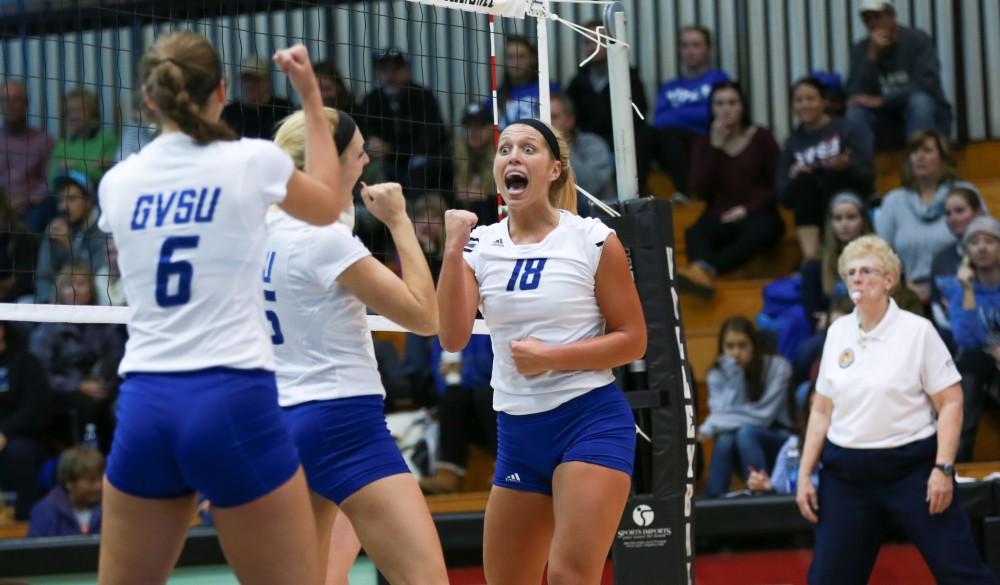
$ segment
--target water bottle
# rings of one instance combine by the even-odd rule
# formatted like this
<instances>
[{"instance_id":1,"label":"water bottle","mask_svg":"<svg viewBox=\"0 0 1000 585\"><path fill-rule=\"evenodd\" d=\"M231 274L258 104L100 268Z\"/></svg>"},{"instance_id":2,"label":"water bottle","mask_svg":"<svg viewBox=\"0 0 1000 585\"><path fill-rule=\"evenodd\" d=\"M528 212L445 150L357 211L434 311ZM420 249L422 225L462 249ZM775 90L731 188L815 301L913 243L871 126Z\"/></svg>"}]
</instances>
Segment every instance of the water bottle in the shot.
<instances>
[{"instance_id":1,"label":"water bottle","mask_svg":"<svg viewBox=\"0 0 1000 585\"><path fill-rule=\"evenodd\" d=\"M461 382L461 368L462 356L461 352L452 352L442 351L440 359L440 368L441 374L447 386L459 385Z\"/></svg>"},{"instance_id":2,"label":"water bottle","mask_svg":"<svg viewBox=\"0 0 1000 585\"><path fill-rule=\"evenodd\" d=\"M82 443L83 445L97 449L99 448L99 443L96 426L94 423L86 423Z\"/></svg>"},{"instance_id":3,"label":"water bottle","mask_svg":"<svg viewBox=\"0 0 1000 585\"><path fill-rule=\"evenodd\" d=\"M786 486L789 494L795 494L797 490L797 477L799 472L800 462L799 437L793 435L789 440L789 446L786 452L785 469L786 467Z\"/></svg>"}]
</instances>

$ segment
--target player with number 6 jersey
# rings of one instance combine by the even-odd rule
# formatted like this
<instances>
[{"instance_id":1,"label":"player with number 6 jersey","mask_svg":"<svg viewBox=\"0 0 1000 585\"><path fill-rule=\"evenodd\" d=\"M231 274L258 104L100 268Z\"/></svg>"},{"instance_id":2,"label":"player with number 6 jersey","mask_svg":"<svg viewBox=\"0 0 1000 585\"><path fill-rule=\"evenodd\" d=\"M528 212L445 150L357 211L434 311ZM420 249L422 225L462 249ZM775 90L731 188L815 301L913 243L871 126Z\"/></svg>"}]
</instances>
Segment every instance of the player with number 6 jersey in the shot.
<instances>
[{"instance_id":1,"label":"player with number 6 jersey","mask_svg":"<svg viewBox=\"0 0 1000 585\"><path fill-rule=\"evenodd\" d=\"M179 554L199 491L212 502L220 541L241 583L320 583L319 557L306 487L295 447L281 417L259 270L266 239L265 213L273 203L305 222L331 224L351 200L339 187L340 171L332 138L326 130L319 87L303 45L277 52L274 59L299 93L307 113L309 156L324 163L299 172L287 155L269 141L239 139L219 120L227 96L219 55L205 38L189 31L162 35L143 57L139 71L146 104L155 113L162 133L152 143L111 170L100 184L101 228L113 235L119 251L119 264L130 305L129 338L119 372L125 377L118 403L118 423L107 469L99 577L100 584L165 582Z\"/></svg>"},{"instance_id":2,"label":"player with number 6 jersey","mask_svg":"<svg viewBox=\"0 0 1000 585\"><path fill-rule=\"evenodd\" d=\"M467 211L451 210L446 213L446 243L438 287L442 348L459 352L468 342L478 308L490 329L494 355L493 373L494 407L498 412L498 458L485 519L484 568L490 585L538 583L547 567L549 583L598 584L628 494L635 450L635 421L623 392L613 382L612 368L638 359L645 353L647 328L623 247L612 230L596 219L583 219L575 215L575 184L566 141L548 125L532 118L511 123L501 135L494 164L494 177L509 210L509 217L496 224L474 228L477 218Z\"/></svg>"}]
</instances>

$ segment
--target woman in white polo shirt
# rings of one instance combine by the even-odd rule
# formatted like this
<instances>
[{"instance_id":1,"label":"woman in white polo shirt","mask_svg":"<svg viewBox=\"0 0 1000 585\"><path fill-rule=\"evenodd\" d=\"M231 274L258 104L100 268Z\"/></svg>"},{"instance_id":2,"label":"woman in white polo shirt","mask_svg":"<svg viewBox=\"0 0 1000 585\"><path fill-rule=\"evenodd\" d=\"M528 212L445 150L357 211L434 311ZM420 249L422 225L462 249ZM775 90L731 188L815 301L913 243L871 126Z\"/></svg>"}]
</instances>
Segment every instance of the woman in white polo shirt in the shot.
<instances>
[{"instance_id":1,"label":"woman in white polo shirt","mask_svg":"<svg viewBox=\"0 0 1000 585\"><path fill-rule=\"evenodd\" d=\"M797 502L804 517L817 524L814 554L808 580L811 585L866 585L882 541L884 527L891 522L901 527L922 553L938 584L996 584L996 580L979 558L966 515L954 497L954 464L962 418L960 376L948 351L930 321L900 309L891 298L891 290L899 282L900 260L883 239L866 235L846 246L837 267L856 306L854 312L835 321L828 330L799 472ZM808 477L822 459L818 494Z\"/></svg>"}]
</instances>

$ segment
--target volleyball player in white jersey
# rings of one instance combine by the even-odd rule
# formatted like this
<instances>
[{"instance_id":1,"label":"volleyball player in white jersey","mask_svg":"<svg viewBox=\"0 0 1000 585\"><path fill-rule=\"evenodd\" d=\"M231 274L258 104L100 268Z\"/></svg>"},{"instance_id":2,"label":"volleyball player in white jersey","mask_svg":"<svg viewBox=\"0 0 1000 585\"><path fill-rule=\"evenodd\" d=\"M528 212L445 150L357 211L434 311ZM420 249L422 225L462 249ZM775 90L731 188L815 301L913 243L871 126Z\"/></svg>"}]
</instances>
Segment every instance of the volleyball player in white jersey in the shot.
<instances>
[{"instance_id":1,"label":"volleyball player in white jersey","mask_svg":"<svg viewBox=\"0 0 1000 585\"><path fill-rule=\"evenodd\" d=\"M242 584L298 583L313 585L320 583L319 554L306 485L294 444L278 409L273 356L259 272L266 241L265 211L274 203L306 222L332 223L351 200L339 187L340 172L334 145L326 126L319 90L304 46L279 51L274 58L300 94L308 119L309 166L306 173L296 170L289 156L267 140L238 139L219 119L227 95L219 55L204 37L188 31L161 36L141 59L140 77L147 104L157 115L162 135L110 171L100 184L101 228L112 233L119 251L119 265L130 306L129 337L120 370L125 377L118 402L118 422L106 474L99 573L100 584L165 583L178 557L200 492L213 502L215 522L224 552Z\"/></svg>"},{"instance_id":2,"label":"volleyball player in white jersey","mask_svg":"<svg viewBox=\"0 0 1000 585\"><path fill-rule=\"evenodd\" d=\"M384 413L384 392L376 363L371 332L367 324L366 306L419 335L436 335L439 321L433 279L410 220L400 184L389 183L362 187L361 194L367 210L387 226L398 251L402 269L402 279L375 258L352 233L354 215L348 210L334 226L313 227L275 208L268 216L269 239L263 274L266 315L272 324L280 402L297 447L308 479L322 552L330 548L330 534L339 508L348 516L367 554L391 584L448 584L441 546L425 500L387 428ZM326 108L335 144L340 152L341 190L351 193L368 161L362 135L350 115ZM304 155L304 117L300 111L282 121L274 140L301 167Z\"/></svg>"},{"instance_id":3,"label":"volleyball player in white jersey","mask_svg":"<svg viewBox=\"0 0 1000 585\"><path fill-rule=\"evenodd\" d=\"M613 384L612 368L638 359L645 353L647 328L623 247L613 232L597 219L582 219L566 209L575 209L575 186L567 144L548 125L530 118L510 124L501 135L494 164L494 177L509 210L509 217L496 224L474 228L476 215L452 209L446 213L446 244L437 292L441 321L440 338L443 349L458 352L468 341L478 307L491 331L494 356L493 375L494 407L498 412L498 459L485 519L484 566L489 585L539 583L547 562L549 584L598 584L629 491L635 444L634 419L624 394Z\"/></svg>"}]
</instances>

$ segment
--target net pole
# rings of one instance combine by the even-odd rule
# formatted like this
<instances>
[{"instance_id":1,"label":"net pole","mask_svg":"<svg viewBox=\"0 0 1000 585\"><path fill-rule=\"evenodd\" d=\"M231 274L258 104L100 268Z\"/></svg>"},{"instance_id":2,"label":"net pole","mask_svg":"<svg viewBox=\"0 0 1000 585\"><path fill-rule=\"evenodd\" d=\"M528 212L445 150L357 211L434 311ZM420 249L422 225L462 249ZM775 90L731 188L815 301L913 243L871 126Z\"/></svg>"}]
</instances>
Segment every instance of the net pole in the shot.
<instances>
[{"instance_id":1,"label":"net pole","mask_svg":"<svg viewBox=\"0 0 1000 585\"><path fill-rule=\"evenodd\" d=\"M493 109L494 134L493 138L494 150L498 147L500 132L499 116L497 60L496 55L495 24L495 16L491 14L489 18L490 60L491 86L491 101ZM498 220L503 218L503 200L498 189L497 198L497 214Z\"/></svg>"},{"instance_id":2,"label":"net pole","mask_svg":"<svg viewBox=\"0 0 1000 585\"><path fill-rule=\"evenodd\" d=\"M537 35L538 67L539 99L539 119L546 123L551 123L550 67L549 58L548 29L548 20L538 15L536 19ZM548 0L541 0L542 14L548 14L549 4Z\"/></svg>"},{"instance_id":3,"label":"net pole","mask_svg":"<svg viewBox=\"0 0 1000 585\"><path fill-rule=\"evenodd\" d=\"M626 15L621 2L616 2L605 9L604 23L611 37L608 41L607 54L609 69L609 83L612 115L614 148L616 163L617 187L619 201L639 198L639 185L637 171L635 145L636 145L633 112L626 21Z\"/></svg>"}]
</instances>

